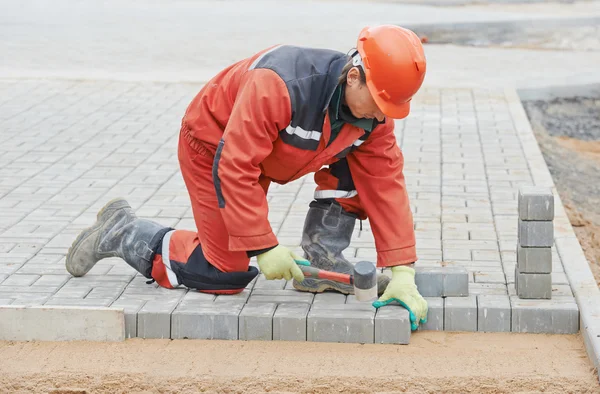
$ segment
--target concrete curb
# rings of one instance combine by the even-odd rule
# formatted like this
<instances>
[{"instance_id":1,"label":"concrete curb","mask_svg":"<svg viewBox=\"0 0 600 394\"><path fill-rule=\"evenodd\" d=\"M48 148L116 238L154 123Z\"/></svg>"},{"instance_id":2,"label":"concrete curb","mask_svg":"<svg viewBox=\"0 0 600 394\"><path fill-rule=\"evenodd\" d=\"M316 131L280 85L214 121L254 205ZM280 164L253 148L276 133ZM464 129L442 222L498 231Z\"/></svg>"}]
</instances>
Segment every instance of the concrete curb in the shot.
<instances>
[{"instance_id":1,"label":"concrete curb","mask_svg":"<svg viewBox=\"0 0 600 394\"><path fill-rule=\"evenodd\" d=\"M31 341L69 341L73 340L94 341L123 341L125 337L124 309L93 307L49 306L12 306L0 306L0 340Z\"/></svg>"},{"instance_id":2,"label":"concrete curb","mask_svg":"<svg viewBox=\"0 0 600 394\"><path fill-rule=\"evenodd\" d=\"M519 138L534 181L535 186L544 186L552 188L555 198L555 225L554 240L580 311L580 329L582 333L588 356L597 370L600 364L600 292L578 240L574 232L538 144L516 90L511 88L505 88L505 94L514 123L515 129Z\"/></svg>"}]
</instances>

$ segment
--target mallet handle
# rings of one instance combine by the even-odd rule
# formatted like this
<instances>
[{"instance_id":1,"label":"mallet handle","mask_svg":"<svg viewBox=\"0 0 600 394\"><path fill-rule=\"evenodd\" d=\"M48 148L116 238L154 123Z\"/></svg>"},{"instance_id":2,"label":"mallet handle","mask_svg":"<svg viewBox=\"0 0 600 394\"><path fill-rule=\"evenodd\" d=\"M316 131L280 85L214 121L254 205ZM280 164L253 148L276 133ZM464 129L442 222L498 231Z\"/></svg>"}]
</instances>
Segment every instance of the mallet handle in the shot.
<instances>
[{"instance_id":1,"label":"mallet handle","mask_svg":"<svg viewBox=\"0 0 600 394\"><path fill-rule=\"evenodd\" d=\"M305 278L322 279L326 279L334 281L353 285L354 281L353 275L333 272L319 269L311 266L298 265L304 274Z\"/></svg>"}]
</instances>

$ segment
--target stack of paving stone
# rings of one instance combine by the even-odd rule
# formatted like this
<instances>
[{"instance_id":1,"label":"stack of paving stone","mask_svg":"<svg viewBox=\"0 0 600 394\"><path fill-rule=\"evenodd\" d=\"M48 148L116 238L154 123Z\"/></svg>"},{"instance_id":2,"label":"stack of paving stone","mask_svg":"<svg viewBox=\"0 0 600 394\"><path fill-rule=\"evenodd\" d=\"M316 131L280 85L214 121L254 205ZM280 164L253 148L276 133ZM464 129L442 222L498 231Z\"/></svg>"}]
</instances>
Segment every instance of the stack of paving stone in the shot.
<instances>
[{"instance_id":1,"label":"stack of paving stone","mask_svg":"<svg viewBox=\"0 0 600 394\"><path fill-rule=\"evenodd\" d=\"M553 241L554 197L550 188L542 187L527 186L519 188L518 207L519 214L518 227L517 262L515 269L515 286L517 295L523 299L550 299L552 294L552 254L551 249Z\"/></svg>"}]
</instances>

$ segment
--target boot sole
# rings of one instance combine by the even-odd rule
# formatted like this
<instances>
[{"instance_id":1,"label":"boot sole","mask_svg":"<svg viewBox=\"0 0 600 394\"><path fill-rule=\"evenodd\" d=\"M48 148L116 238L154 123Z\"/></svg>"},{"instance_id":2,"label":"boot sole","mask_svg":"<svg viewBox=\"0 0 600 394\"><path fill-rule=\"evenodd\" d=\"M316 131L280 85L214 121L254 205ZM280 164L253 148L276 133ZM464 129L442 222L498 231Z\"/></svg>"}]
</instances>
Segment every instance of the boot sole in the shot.
<instances>
[{"instance_id":1,"label":"boot sole","mask_svg":"<svg viewBox=\"0 0 600 394\"><path fill-rule=\"evenodd\" d=\"M353 288L352 286L352 290L347 290L340 286L344 284L336 282L326 280L322 280L322 282L320 282L315 286L303 286L300 282L294 281L292 286L297 290L305 292L316 293L322 293L328 290L333 290L339 293L347 295L354 294Z\"/></svg>"},{"instance_id":2,"label":"boot sole","mask_svg":"<svg viewBox=\"0 0 600 394\"><path fill-rule=\"evenodd\" d=\"M100 210L96 216L97 220L93 225L81 231L80 233L73 242L71 246L69 247L66 258L66 263L67 271L76 277L67 267L72 263L72 256L78 251L79 247L84 240L91 236L99 230L104 222L103 217L105 213L108 209L113 207L117 203L121 203L122 206L117 206L116 209L130 207L128 203L124 199L120 198L116 198L111 200ZM86 274L81 275L76 276L82 276Z\"/></svg>"}]
</instances>

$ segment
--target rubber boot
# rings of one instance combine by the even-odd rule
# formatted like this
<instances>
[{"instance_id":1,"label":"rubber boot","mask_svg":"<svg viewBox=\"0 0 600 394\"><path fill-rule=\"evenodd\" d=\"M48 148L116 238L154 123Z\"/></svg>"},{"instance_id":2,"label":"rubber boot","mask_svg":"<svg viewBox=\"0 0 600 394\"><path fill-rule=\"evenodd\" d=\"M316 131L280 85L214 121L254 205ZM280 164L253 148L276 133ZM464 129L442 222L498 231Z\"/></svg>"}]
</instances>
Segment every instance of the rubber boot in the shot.
<instances>
[{"instance_id":1,"label":"rubber boot","mask_svg":"<svg viewBox=\"0 0 600 394\"><path fill-rule=\"evenodd\" d=\"M145 277L151 279L152 264L155 250L165 233L171 229L149 220L137 218L132 209L126 200L118 198L107 203L98 213L96 223L90 227L82 231L73 243L68 252L66 259L66 268L69 273L77 277L83 276L101 259L112 257L119 257Z\"/></svg>"},{"instance_id":2,"label":"rubber boot","mask_svg":"<svg viewBox=\"0 0 600 394\"><path fill-rule=\"evenodd\" d=\"M305 253L304 257L308 259L314 267L329 271L352 274L354 267L342 254L343 250L349 247L357 216L344 211L338 203L325 204L312 202L306 217L302 237L301 246ZM345 294L354 294L354 287L351 285L324 279L315 279L307 278L301 282L294 280L293 285L296 290L318 293L328 290L333 290ZM378 294L382 295L389 282L389 278L382 274L378 274Z\"/></svg>"}]
</instances>

